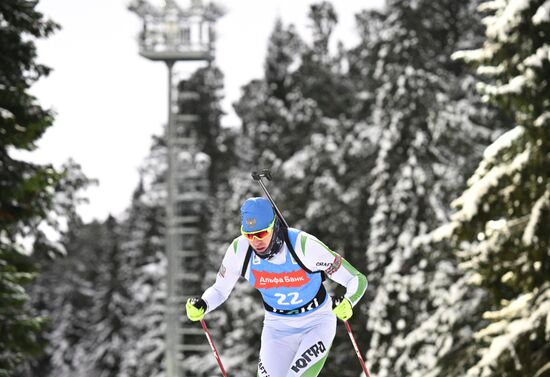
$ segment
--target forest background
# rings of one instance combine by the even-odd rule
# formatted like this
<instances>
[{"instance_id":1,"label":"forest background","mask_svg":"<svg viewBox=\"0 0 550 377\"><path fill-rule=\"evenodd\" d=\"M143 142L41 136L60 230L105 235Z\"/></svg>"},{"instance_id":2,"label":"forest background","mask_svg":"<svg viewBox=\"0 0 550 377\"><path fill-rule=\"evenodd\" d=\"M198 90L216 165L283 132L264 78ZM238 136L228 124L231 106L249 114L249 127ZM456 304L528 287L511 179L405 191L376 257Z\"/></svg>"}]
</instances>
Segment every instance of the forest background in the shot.
<instances>
[{"instance_id":1,"label":"forest background","mask_svg":"<svg viewBox=\"0 0 550 377\"><path fill-rule=\"evenodd\" d=\"M547 230L550 218L550 11L549 0L466 1L388 0L383 9L364 11L356 15L357 46L330 51L328 45L338 18L330 2L320 2L310 8L311 43L281 19L275 24L269 40L263 78L248 82L234 108L243 125L238 128L223 128L220 124L224 74L213 64L194 73L184 86L200 94L194 110L201 120L194 130L196 169L206 169L208 201L203 210L202 238L204 287L212 283L228 243L239 233L239 206L246 196L262 194L250 179L250 171L269 166L277 180L269 188L291 224L317 236L368 276L369 288L350 321L373 376L550 376L550 236ZM75 212L83 188L91 183L74 160L59 169L13 158L13 150L32 150L45 131L56 124L52 112L41 107L28 88L50 69L37 63L34 40L53 34L58 26L35 10L36 2L13 0L0 3L0 376L164 376L166 261L164 239L166 146L163 137L152 138L150 155L142 164L140 182L123 217L84 223ZM246 284L239 284L226 304L208 319L215 324L222 356L233 376L255 376L263 307ZM322 376L360 376L361 370L345 332L339 329ZM210 352L194 357L185 367L198 376L215 375L217 366ZM62 233L60 242L49 239L45 226Z\"/></svg>"}]
</instances>

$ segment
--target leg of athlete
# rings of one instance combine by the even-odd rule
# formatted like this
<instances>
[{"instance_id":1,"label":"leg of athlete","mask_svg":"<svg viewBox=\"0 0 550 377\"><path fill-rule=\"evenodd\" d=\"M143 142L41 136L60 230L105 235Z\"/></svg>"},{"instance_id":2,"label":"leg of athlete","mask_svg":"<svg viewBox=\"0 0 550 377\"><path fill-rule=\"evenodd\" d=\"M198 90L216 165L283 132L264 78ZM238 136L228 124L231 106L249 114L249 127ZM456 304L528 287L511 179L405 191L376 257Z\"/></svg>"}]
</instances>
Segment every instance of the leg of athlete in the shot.
<instances>
[{"instance_id":1,"label":"leg of athlete","mask_svg":"<svg viewBox=\"0 0 550 377\"><path fill-rule=\"evenodd\" d=\"M286 377L291 363L297 351L300 344L300 333L286 329L282 329L265 325L262 332L260 355L258 366L258 371L257 376L262 377Z\"/></svg>"},{"instance_id":2,"label":"leg of athlete","mask_svg":"<svg viewBox=\"0 0 550 377\"><path fill-rule=\"evenodd\" d=\"M290 365L287 377L316 377L320 372L326 360L336 332L336 317L333 315L324 315L317 320L315 325L306 332L301 338L300 344Z\"/></svg>"}]
</instances>

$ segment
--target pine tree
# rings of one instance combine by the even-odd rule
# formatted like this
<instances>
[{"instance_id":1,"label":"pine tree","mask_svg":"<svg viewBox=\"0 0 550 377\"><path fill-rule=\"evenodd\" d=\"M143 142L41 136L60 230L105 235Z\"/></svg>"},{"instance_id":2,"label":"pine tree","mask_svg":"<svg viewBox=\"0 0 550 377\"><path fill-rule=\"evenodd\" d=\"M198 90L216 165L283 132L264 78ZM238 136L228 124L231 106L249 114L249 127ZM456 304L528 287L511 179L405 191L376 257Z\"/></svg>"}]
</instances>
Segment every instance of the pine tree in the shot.
<instances>
[{"instance_id":1,"label":"pine tree","mask_svg":"<svg viewBox=\"0 0 550 377\"><path fill-rule=\"evenodd\" d=\"M448 200L465 184L459 179L472 168L474 158L490 140L493 128L499 127L494 113L482 105L477 97L469 94L473 81L460 65L450 59L451 52L464 43L474 43L469 30L476 30L476 19L471 16L470 3L416 1L390 1L384 11L363 12L358 18L361 33L365 38L350 59L353 74L364 78L358 92L365 105L356 107L358 114L365 114L376 145L375 165L369 173L372 180L367 194L369 218L366 264L371 287L364 301L368 311L367 328L369 340L367 358L375 375L423 375L434 368L434 359L429 357L429 338L415 338L419 330L442 303L439 295L461 276L448 248L422 249L414 246L414 239L449 218ZM439 355L456 352L459 342L443 346ZM426 335L432 330L426 329L422 334Z\"/></svg>"},{"instance_id":2,"label":"pine tree","mask_svg":"<svg viewBox=\"0 0 550 377\"><path fill-rule=\"evenodd\" d=\"M66 251L66 257L58 257L53 260L44 258L38 261L41 266L41 274L30 290L33 308L44 317L50 318L48 326L44 335L48 345L43 356L31 364L29 373L21 373L21 376L48 376L53 375L63 377L78 375L84 375L92 369L92 363L86 343L90 336L90 329L93 324L90 314L94 305L95 294L94 287L100 270L103 266L97 263L103 251L98 243L104 233L104 225L98 222L84 224L77 218L69 224L69 229L62 241Z\"/></svg>"},{"instance_id":3,"label":"pine tree","mask_svg":"<svg viewBox=\"0 0 550 377\"><path fill-rule=\"evenodd\" d=\"M29 94L29 89L35 81L49 73L49 68L36 62L35 39L48 37L58 26L46 18L36 9L36 2L14 0L0 3L0 10L0 133L0 333L0 376L11 375L21 361L40 352L44 345L40 335L46 320L34 314L27 306L28 296L26 287L36 276L37 270L31 254L55 255L63 251L62 247L45 236L41 227L47 226L59 231L56 217L73 217L78 189L88 183L71 161L64 169L56 170L50 165L40 165L13 158L14 151L33 151L36 147L36 142L53 123L53 112L41 107L33 96ZM32 247L24 247L22 240Z\"/></svg>"},{"instance_id":4,"label":"pine tree","mask_svg":"<svg viewBox=\"0 0 550 377\"><path fill-rule=\"evenodd\" d=\"M310 6L310 10L308 16L313 38L312 45L303 44L300 59L300 64L292 76L295 86L304 97L315 102L325 117L337 118L349 112L353 105L354 94L352 83L344 69L346 64L344 49L341 43L338 43L336 54L330 51L333 30L339 21L333 5L325 1ZM323 128L318 126L316 130Z\"/></svg>"},{"instance_id":5,"label":"pine tree","mask_svg":"<svg viewBox=\"0 0 550 377\"><path fill-rule=\"evenodd\" d=\"M123 233L121 248L124 255L123 273L125 282L131 298L131 305L128 315L125 319L125 325L128 329L131 346L127 348L123 356L120 376L144 377L149 376L160 377L164 376L164 366L166 326L165 322L166 278L166 261L164 237L165 222L164 182L165 172L158 166L166 166L162 163L166 158L166 149L161 139L154 139L149 156L145 160L140 170L140 183L134 192L131 205L125 214L122 225Z\"/></svg>"},{"instance_id":6,"label":"pine tree","mask_svg":"<svg viewBox=\"0 0 550 377\"><path fill-rule=\"evenodd\" d=\"M319 115L316 105L311 101L305 100L300 92L296 90L296 83L292 76L292 66L299 61L301 47L304 43L297 34L293 25L285 27L281 20L277 20L273 31L269 39L266 60L264 64L265 78L261 80L255 80L243 87L243 94L235 106L237 114L242 120L243 136L247 141L251 150L247 159L254 165L247 167L248 172L254 167L261 167L277 165L284 161L299 150L303 142L309 135Z\"/></svg>"},{"instance_id":7,"label":"pine tree","mask_svg":"<svg viewBox=\"0 0 550 377\"><path fill-rule=\"evenodd\" d=\"M198 96L194 101L184 100L180 100L180 113L193 114L198 116L198 121L193 123L194 129L190 131L197 136L197 140L196 151L203 153L209 156L210 160L209 173L210 189L214 191L218 184L224 183L224 175L233 158L230 154L234 153L232 149L227 148L224 141L226 135L223 131L221 125L221 116L224 114L221 108L221 104L223 85L223 73L215 66L211 66L197 70L192 74L190 78L180 83L180 89L195 92Z\"/></svg>"},{"instance_id":8,"label":"pine tree","mask_svg":"<svg viewBox=\"0 0 550 377\"><path fill-rule=\"evenodd\" d=\"M550 75L549 49L550 31L550 8L546 0L486 2L479 9L486 13L486 40L480 49L458 52L454 55L478 66L477 71L486 78L477 85L485 98L497 104L512 116L515 127L504 134L484 151L483 158L468 182L468 188L453 203L456 210L449 223L435 234L444 235L453 241L466 270L473 275L473 282L489 291L492 298L492 310L482 314L491 323L475 334L481 359L467 371L466 376L549 376L548 355L550 351L547 320L550 314L550 259L548 255L550 243L547 227L550 216L550 90L548 79Z\"/></svg>"},{"instance_id":9,"label":"pine tree","mask_svg":"<svg viewBox=\"0 0 550 377\"><path fill-rule=\"evenodd\" d=\"M85 346L89 353L87 357L90 363L91 370L87 372L92 375L119 376L121 363L125 348L129 346L129 334L128 327L125 322L128 316L130 296L122 272L124 256L121 252L121 237L119 223L111 216L105 221L103 231L97 243L101 251L97 260L98 267L94 287L94 304L89 313L92 322L90 334L84 342Z\"/></svg>"},{"instance_id":10,"label":"pine tree","mask_svg":"<svg viewBox=\"0 0 550 377\"><path fill-rule=\"evenodd\" d=\"M51 318L45 337L49 344L43 357L31 367L30 372L21 375L46 376L103 375L132 376L151 376L162 377L164 372L165 332L164 318L166 289L166 264L164 240L164 171L159 168L166 157L164 143L155 137L150 155L143 164L141 171L141 181L134 193L132 204L118 224L111 218L107 221L84 224L78 219L69 224L69 231L63 240L67 256L53 260L40 260L42 273L31 289L33 307L42 315Z\"/></svg>"},{"instance_id":11,"label":"pine tree","mask_svg":"<svg viewBox=\"0 0 550 377\"><path fill-rule=\"evenodd\" d=\"M48 348L46 356L33 366L32 373L43 376L94 375L138 376L164 376L165 335L166 263L164 239L165 205L165 175L166 145L162 138L154 138L150 154L141 168L141 180L133 195L131 206L120 220L110 218L107 222L87 224L73 223L65 243L68 256L53 264L45 264L45 273L34 288L33 303L40 312L55 319L45 335L48 341L61 346ZM219 113L211 115L211 109L215 109L221 77L218 71L201 70L184 84L199 93L198 107L194 108L206 129L196 128L188 131L197 137L196 149L192 151L199 158L207 155L204 151L212 153L216 168L209 177L219 183L215 191L203 193L212 196L212 207L220 208L215 202L217 193L224 191L223 185L227 172L224 167L231 163L231 134L219 129ZM203 249L206 258L202 261L206 266L213 256ZM208 228L212 224L204 224L204 234L208 237ZM58 284L60 277L71 285ZM205 238L202 244L215 248ZM209 361L211 354L205 352L204 359ZM216 232L216 245L221 242ZM216 187L214 183L205 188Z\"/></svg>"}]
</instances>

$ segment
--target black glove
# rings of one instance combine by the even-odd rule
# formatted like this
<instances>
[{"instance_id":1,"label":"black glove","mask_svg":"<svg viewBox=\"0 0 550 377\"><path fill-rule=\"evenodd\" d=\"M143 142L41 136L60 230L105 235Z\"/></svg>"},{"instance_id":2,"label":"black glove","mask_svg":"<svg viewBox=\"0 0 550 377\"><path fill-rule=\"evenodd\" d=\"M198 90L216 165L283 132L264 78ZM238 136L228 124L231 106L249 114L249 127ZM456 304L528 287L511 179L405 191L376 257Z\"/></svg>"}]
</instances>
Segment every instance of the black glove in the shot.
<instances>
[{"instance_id":1,"label":"black glove","mask_svg":"<svg viewBox=\"0 0 550 377\"><path fill-rule=\"evenodd\" d=\"M340 296L332 296L332 309L333 309L339 305L342 301L344 298L344 296L342 295Z\"/></svg>"}]
</instances>

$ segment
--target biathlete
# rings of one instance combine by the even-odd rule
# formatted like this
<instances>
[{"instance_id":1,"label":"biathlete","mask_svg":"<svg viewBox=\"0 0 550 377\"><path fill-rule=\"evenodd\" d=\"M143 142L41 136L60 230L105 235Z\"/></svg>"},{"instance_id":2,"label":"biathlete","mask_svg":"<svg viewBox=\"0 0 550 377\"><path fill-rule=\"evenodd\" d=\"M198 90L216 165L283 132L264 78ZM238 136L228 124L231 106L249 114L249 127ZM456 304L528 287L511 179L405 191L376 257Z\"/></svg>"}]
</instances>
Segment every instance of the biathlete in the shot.
<instances>
[{"instance_id":1,"label":"biathlete","mask_svg":"<svg viewBox=\"0 0 550 377\"><path fill-rule=\"evenodd\" d=\"M301 230L285 227L276 216L269 201L262 197L248 198L241 207L241 235L232 242L226 252L214 284L205 291L202 296L188 299L186 309L188 319L198 321L226 300L241 275L262 294L265 313L258 367L258 377L275 377L318 376L324 364L336 332L336 318L347 320L352 316L353 308L364 294L367 287L367 279L343 258L315 237ZM323 284L324 274L347 289L345 295L337 298L331 298L327 293Z\"/></svg>"}]
</instances>

